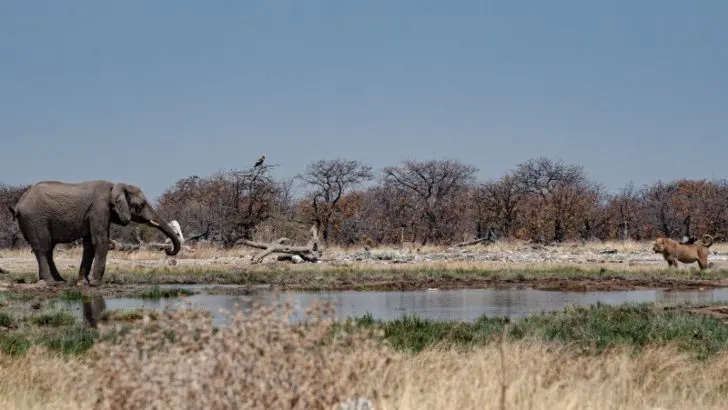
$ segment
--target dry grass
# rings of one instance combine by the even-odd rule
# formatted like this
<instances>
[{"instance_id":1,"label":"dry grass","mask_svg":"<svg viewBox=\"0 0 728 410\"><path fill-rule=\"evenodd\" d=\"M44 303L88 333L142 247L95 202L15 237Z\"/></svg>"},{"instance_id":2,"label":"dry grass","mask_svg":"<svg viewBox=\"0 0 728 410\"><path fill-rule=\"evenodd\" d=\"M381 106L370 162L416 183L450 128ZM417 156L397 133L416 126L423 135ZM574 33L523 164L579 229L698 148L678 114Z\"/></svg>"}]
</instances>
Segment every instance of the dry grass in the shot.
<instances>
[{"instance_id":1,"label":"dry grass","mask_svg":"<svg viewBox=\"0 0 728 410\"><path fill-rule=\"evenodd\" d=\"M93 399L90 394L83 398L84 390L72 385L66 377L73 371L76 360L64 360L61 356L50 353L43 347L32 347L28 354L18 357L11 357L0 353L0 401L3 409L32 410L48 409L69 410L92 408L90 404Z\"/></svg>"},{"instance_id":2,"label":"dry grass","mask_svg":"<svg viewBox=\"0 0 728 410\"><path fill-rule=\"evenodd\" d=\"M669 409L712 409L725 408L728 403L725 378L728 374L728 356L717 357L703 365L670 349L649 350L634 358L625 351L615 351L597 356L576 356L572 350L562 347L550 347L543 344L507 343L501 346L490 346L468 353L429 351L410 358L400 363L397 369L390 372L390 379L381 387L390 391L392 396L383 402L380 408L393 409L496 409L500 408L501 382L505 385L505 409L644 409L654 407ZM505 374L501 371L500 352L504 354Z\"/></svg>"},{"instance_id":3,"label":"dry grass","mask_svg":"<svg viewBox=\"0 0 728 410\"><path fill-rule=\"evenodd\" d=\"M670 347L651 347L636 355L620 347L594 356L571 347L541 342L503 342L469 350L433 349L414 355L396 352L367 333L337 333L337 338L330 338L332 312L324 304L312 309L306 327L292 327L279 318L280 310L260 308L248 316L237 316L230 328L214 330L209 315L190 312L164 312L154 320L141 320L128 333L107 333L118 337L98 344L80 358L66 360L37 349L19 359L0 355L0 402L7 409L194 409L272 408L329 409L336 403L353 396L369 397L377 409L477 409L516 409L643 409L653 407L669 409L715 409L728 407L728 354L718 353L703 363Z\"/></svg>"},{"instance_id":4,"label":"dry grass","mask_svg":"<svg viewBox=\"0 0 728 410\"><path fill-rule=\"evenodd\" d=\"M593 252L605 249L614 249L623 254L645 253L651 254L652 241L615 240L609 241L564 242L555 246L566 251ZM247 258L260 251L242 246L226 249L219 245L203 244L185 245L184 249L175 259L212 259ZM371 250L375 252L393 252L426 254L444 252L453 247L449 246L435 246L431 245L421 246L411 243L406 243L402 246L380 246ZM491 252L517 252L529 249L530 245L520 240L504 240L490 245L475 245L465 249L481 250ZM108 255L114 259L134 261L157 260L167 258L162 251L142 250L131 252L126 252L111 250ZM332 246L325 249L328 258L364 250L362 246L343 247L339 246ZM81 258L82 248L58 245L56 253L60 258ZM0 250L0 258L20 258L31 257L30 248L25 248ZM711 246L710 250L722 253L728 253L728 242L716 242Z\"/></svg>"},{"instance_id":5,"label":"dry grass","mask_svg":"<svg viewBox=\"0 0 728 410\"><path fill-rule=\"evenodd\" d=\"M364 369L355 369L359 381L341 383L343 390L368 396L377 409L500 409L501 381L506 385L505 409L675 409L724 409L728 404L728 398L725 394L728 357L717 357L704 365L670 349L649 350L637 357L617 351L598 356L576 356L568 348L507 342L503 347L506 373L501 372L499 360L500 348L496 346L481 348L468 353L429 351L413 356L394 355L388 367L369 373ZM8 410L119 408L131 409L254 408L332 408L312 404L324 386L320 378L329 378L294 364L279 379L275 373L288 365L280 359L261 363L242 380L231 378L242 374L232 366L243 365L240 359L213 371L219 360L207 360L204 355L188 353L182 356L161 358L148 363L139 374L116 375L126 381L104 386L114 391L103 396L111 400L125 392L145 403L131 404L129 398L121 396L120 401L96 406L93 386L109 380L88 380L88 388L73 384L64 372L76 371L83 366L80 361L67 361L38 354L32 358L0 359L0 400ZM379 351L362 349L355 355L344 356L328 353L323 356L329 374L358 362L379 361L382 357ZM304 397L298 406L291 406L289 400L295 390L284 382L295 379ZM282 405L245 405L245 397L266 396L266 402ZM101 372L95 366L87 377ZM252 386L252 380L261 382L262 386ZM210 378L205 376L220 371ZM329 359L344 360L337 363Z\"/></svg>"}]
</instances>

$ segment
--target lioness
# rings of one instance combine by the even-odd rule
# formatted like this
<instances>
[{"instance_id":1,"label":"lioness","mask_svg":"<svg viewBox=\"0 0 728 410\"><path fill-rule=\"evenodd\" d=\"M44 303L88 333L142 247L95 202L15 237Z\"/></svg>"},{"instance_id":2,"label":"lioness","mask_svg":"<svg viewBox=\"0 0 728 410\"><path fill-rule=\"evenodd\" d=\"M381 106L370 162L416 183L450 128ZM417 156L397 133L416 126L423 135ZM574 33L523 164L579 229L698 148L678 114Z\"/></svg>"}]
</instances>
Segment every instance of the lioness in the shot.
<instances>
[{"instance_id":1,"label":"lioness","mask_svg":"<svg viewBox=\"0 0 728 410\"><path fill-rule=\"evenodd\" d=\"M708 258L708 249L713 243L713 238L710 234L705 234L700 241L688 244L682 244L672 239L664 237L657 238L654 243L652 248L655 253L660 253L667 262L669 267L678 267L678 261L687 264L693 263L697 261L701 270L707 269L708 265L707 256Z\"/></svg>"}]
</instances>

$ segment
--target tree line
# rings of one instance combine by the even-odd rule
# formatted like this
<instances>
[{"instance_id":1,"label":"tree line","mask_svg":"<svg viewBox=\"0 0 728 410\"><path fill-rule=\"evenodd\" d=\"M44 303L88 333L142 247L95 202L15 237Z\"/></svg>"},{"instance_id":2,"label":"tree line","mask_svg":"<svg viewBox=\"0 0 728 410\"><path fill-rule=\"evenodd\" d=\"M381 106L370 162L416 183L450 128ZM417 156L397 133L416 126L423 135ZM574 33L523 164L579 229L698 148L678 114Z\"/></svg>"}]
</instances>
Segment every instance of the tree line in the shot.
<instances>
[{"instance_id":1,"label":"tree line","mask_svg":"<svg viewBox=\"0 0 728 410\"><path fill-rule=\"evenodd\" d=\"M652 239L658 236L693 237L708 233L721 240L728 227L728 180L678 180L637 187L630 182L617 193L608 193L603 186L589 178L582 166L540 157L526 160L499 178L481 181L476 178L477 167L454 160L406 160L375 173L370 166L355 160L337 159L312 161L299 175L286 179L274 179L271 165L221 171L205 177L191 176L176 181L155 201L162 216L179 221L187 241L204 241L231 247L240 239L272 240L281 237L304 241L309 227L315 225L326 245L380 245L408 243L425 244L451 244L484 237L514 238L543 243L579 240ZM0 184L0 248L23 246L24 242L6 207L14 204L27 187ZM157 240L158 230L132 224L126 228L113 226L112 237L120 241ZM294 187L302 188L303 195L294 195Z\"/></svg>"}]
</instances>

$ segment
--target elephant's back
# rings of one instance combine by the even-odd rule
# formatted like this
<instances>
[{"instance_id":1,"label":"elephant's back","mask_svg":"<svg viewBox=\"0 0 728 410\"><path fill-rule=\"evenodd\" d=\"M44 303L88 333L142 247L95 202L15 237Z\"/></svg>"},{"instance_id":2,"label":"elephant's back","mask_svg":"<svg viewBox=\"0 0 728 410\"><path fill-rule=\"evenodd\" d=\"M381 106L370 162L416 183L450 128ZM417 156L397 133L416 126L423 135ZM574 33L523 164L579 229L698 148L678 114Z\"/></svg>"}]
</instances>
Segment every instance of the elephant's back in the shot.
<instances>
[{"instance_id":1,"label":"elephant's back","mask_svg":"<svg viewBox=\"0 0 728 410\"><path fill-rule=\"evenodd\" d=\"M17 213L31 212L34 210L44 209L53 213L53 211L65 211L65 208L86 208L98 195L99 190L106 190L110 191L113 185L110 181L98 180L77 183L73 183L51 180L40 181L28 188L16 204L15 208Z\"/></svg>"},{"instance_id":2,"label":"elephant's back","mask_svg":"<svg viewBox=\"0 0 728 410\"><path fill-rule=\"evenodd\" d=\"M54 180L42 180L44 181L39 181L32 185L31 188L46 189L57 189L97 187L104 186L112 187L113 185L112 181L102 180L93 180L78 182L73 182Z\"/></svg>"}]
</instances>

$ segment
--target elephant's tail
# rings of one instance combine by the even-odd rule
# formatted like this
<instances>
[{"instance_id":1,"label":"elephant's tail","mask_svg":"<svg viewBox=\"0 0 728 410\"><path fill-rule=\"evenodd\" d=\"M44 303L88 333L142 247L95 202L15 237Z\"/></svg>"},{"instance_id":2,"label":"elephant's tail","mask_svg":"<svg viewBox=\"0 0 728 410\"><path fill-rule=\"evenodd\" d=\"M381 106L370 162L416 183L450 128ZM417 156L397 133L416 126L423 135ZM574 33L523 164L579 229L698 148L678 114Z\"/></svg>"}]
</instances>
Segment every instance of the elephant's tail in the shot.
<instances>
[{"instance_id":1,"label":"elephant's tail","mask_svg":"<svg viewBox=\"0 0 728 410\"><path fill-rule=\"evenodd\" d=\"M17 212L13 206L9 205L8 204L8 208L9 210L11 215L11 219L14 220L15 220L17 216Z\"/></svg>"}]
</instances>

